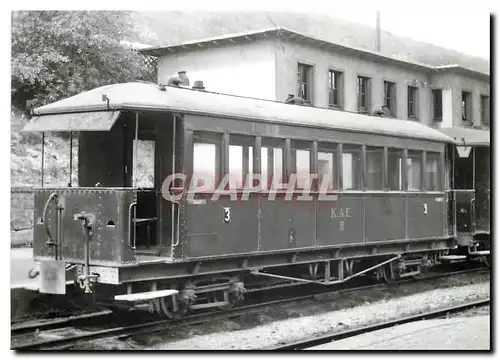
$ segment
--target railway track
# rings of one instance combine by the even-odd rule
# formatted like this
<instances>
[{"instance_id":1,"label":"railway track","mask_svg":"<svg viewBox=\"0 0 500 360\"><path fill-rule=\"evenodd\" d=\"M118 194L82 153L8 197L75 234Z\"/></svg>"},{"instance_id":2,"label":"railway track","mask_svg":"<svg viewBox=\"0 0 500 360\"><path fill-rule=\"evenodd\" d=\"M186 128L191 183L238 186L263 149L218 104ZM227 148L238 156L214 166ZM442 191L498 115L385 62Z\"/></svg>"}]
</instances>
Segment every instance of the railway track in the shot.
<instances>
[{"instance_id":1,"label":"railway track","mask_svg":"<svg viewBox=\"0 0 500 360\"><path fill-rule=\"evenodd\" d=\"M438 318L451 314L462 312L476 307L480 307L490 305L490 299L478 301L437 310L421 314L414 315L386 322L349 330L341 332L303 340L298 342L283 345L265 350L283 351L298 350L303 350L335 341L336 341L375 331L388 328L407 323L423 320Z\"/></svg>"},{"instance_id":2,"label":"railway track","mask_svg":"<svg viewBox=\"0 0 500 360\"><path fill-rule=\"evenodd\" d=\"M246 305L219 312L208 311L190 315L180 320L163 319L137 323L130 318L131 323L109 325L113 315L112 311L108 310L61 319L36 323L13 326L11 330L11 349L20 351L43 350L59 350L71 348L79 343L98 339L123 338L135 335L158 332L182 326L195 325L217 320L234 318L244 314L254 312L266 307L315 299L320 295L335 293L342 294L371 289L381 289L388 288L411 282L415 283L470 273L477 273L486 272L487 268L478 268L445 273L434 274L416 279L406 279L391 283L376 284L339 289L332 292L331 288L313 292L306 295L284 298L258 303ZM104 323L109 324L104 328L95 329L95 323ZM75 331L74 327L81 327Z\"/></svg>"}]
</instances>

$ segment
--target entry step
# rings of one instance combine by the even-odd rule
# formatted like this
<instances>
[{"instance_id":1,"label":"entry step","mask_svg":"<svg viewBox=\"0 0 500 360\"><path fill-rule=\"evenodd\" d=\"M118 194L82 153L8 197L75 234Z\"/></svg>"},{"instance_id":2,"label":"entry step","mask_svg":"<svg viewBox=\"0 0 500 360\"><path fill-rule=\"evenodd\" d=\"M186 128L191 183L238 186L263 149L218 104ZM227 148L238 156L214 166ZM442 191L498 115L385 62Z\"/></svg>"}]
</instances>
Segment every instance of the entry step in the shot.
<instances>
[{"instance_id":1,"label":"entry step","mask_svg":"<svg viewBox=\"0 0 500 360\"><path fill-rule=\"evenodd\" d=\"M441 261L455 261L466 260L467 258L467 256L465 255L444 255L446 256L442 256L438 259Z\"/></svg>"},{"instance_id":2,"label":"entry step","mask_svg":"<svg viewBox=\"0 0 500 360\"><path fill-rule=\"evenodd\" d=\"M165 289L167 290L162 290L147 292L135 293L131 294L115 295L114 299L118 301L128 301L133 302L138 301L142 301L159 298L166 297L178 294L178 290L170 289Z\"/></svg>"},{"instance_id":3,"label":"entry step","mask_svg":"<svg viewBox=\"0 0 500 360\"><path fill-rule=\"evenodd\" d=\"M482 250L480 251L470 252L469 255L474 256L489 256L490 254L490 250Z\"/></svg>"}]
</instances>

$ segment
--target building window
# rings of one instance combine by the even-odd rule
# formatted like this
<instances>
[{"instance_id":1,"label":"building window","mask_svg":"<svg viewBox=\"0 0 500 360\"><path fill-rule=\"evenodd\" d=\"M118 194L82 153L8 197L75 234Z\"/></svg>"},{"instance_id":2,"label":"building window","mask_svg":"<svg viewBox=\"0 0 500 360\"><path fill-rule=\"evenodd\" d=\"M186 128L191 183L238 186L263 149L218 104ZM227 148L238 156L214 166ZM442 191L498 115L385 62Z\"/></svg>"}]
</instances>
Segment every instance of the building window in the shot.
<instances>
[{"instance_id":1,"label":"building window","mask_svg":"<svg viewBox=\"0 0 500 360\"><path fill-rule=\"evenodd\" d=\"M391 82L385 81L384 82L384 105L390 112L391 117L396 115L396 84Z\"/></svg>"},{"instance_id":2,"label":"building window","mask_svg":"<svg viewBox=\"0 0 500 360\"><path fill-rule=\"evenodd\" d=\"M298 96L302 98L307 102L312 103L312 67L313 66L299 63L298 66Z\"/></svg>"},{"instance_id":3,"label":"building window","mask_svg":"<svg viewBox=\"0 0 500 360\"><path fill-rule=\"evenodd\" d=\"M489 100L489 96L481 95L481 124L488 125L489 125L490 121L490 117L489 113L490 107Z\"/></svg>"},{"instance_id":4,"label":"building window","mask_svg":"<svg viewBox=\"0 0 500 360\"><path fill-rule=\"evenodd\" d=\"M369 112L370 106L370 78L365 77L361 76L358 76L357 81L357 98L358 112L364 113Z\"/></svg>"},{"instance_id":5,"label":"building window","mask_svg":"<svg viewBox=\"0 0 500 360\"><path fill-rule=\"evenodd\" d=\"M343 148L342 159L342 168L343 190L361 190L362 168L362 155L361 146L355 145L348 145L344 144Z\"/></svg>"},{"instance_id":6,"label":"building window","mask_svg":"<svg viewBox=\"0 0 500 360\"><path fill-rule=\"evenodd\" d=\"M461 112L463 121L471 121L471 93L464 91L462 91Z\"/></svg>"},{"instance_id":7,"label":"building window","mask_svg":"<svg viewBox=\"0 0 500 360\"><path fill-rule=\"evenodd\" d=\"M411 118L415 119L418 118L418 111L417 113L418 107L418 87L408 86L408 118L413 119Z\"/></svg>"},{"instance_id":8,"label":"building window","mask_svg":"<svg viewBox=\"0 0 500 360\"><path fill-rule=\"evenodd\" d=\"M432 90L433 104L433 120L438 122L442 121L442 92L441 88L436 90Z\"/></svg>"},{"instance_id":9,"label":"building window","mask_svg":"<svg viewBox=\"0 0 500 360\"><path fill-rule=\"evenodd\" d=\"M342 88L342 73L338 71L329 70L329 106L332 107L342 108L341 102Z\"/></svg>"},{"instance_id":10,"label":"building window","mask_svg":"<svg viewBox=\"0 0 500 360\"><path fill-rule=\"evenodd\" d=\"M426 159L426 167L425 172L427 188L428 191L440 191L439 172L439 153L428 152Z\"/></svg>"}]
</instances>

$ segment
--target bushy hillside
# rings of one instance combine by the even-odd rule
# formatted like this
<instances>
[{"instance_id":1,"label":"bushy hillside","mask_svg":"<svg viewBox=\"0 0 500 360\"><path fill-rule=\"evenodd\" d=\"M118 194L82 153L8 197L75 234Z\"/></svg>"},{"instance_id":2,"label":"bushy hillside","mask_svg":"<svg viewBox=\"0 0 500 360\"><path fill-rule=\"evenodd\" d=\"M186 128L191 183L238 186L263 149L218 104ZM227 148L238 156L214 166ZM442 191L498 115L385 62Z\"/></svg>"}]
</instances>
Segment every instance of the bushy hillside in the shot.
<instances>
[{"instance_id":1,"label":"bushy hillside","mask_svg":"<svg viewBox=\"0 0 500 360\"><path fill-rule=\"evenodd\" d=\"M42 135L38 133L30 133L24 134L19 132L29 119L19 110L14 109L11 112L11 184L25 186L41 186ZM49 185L62 186L66 185L69 181L70 148L69 141L53 134L47 134L45 139L44 160L44 184ZM77 178L77 139L74 139L73 146L73 184Z\"/></svg>"},{"instance_id":2,"label":"bushy hillside","mask_svg":"<svg viewBox=\"0 0 500 360\"><path fill-rule=\"evenodd\" d=\"M176 12L141 12L135 14L135 19L142 31L149 34L149 40L157 45L163 45L174 44L227 34L258 30L269 28L283 27L322 39L327 41L370 50L374 50L375 38L375 31L372 27L325 15L312 13L276 12ZM413 40L409 38L397 36L383 30L381 34L381 53L400 59L419 62L435 66L439 65L456 64L478 71L489 73L489 60L472 56L426 43Z\"/></svg>"}]
</instances>

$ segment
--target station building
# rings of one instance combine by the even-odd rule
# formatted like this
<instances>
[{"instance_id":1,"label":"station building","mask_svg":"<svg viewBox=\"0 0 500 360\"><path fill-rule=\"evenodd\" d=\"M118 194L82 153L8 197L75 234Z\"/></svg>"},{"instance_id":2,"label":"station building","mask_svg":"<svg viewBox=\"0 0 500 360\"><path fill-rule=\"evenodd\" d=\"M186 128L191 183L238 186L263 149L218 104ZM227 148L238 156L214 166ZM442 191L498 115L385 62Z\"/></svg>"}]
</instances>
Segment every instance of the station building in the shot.
<instances>
[{"instance_id":1,"label":"station building","mask_svg":"<svg viewBox=\"0 0 500 360\"><path fill-rule=\"evenodd\" d=\"M158 57L158 82L165 83L170 76L181 70L187 71L190 81L202 80L206 89L212 91L271 100L285 101L290 93L305 99L306 104L338 111L348 111L415 121L437 128L463 128L489 130L490 118L490 75L458 65L434 66L395 58L373 51L333 43L284 28L274 28L244 33L227 35L179 44L140 50L143 54ZM489 131L481 131L482 136L489 136Z\"/></svg>"}]
</instances>

